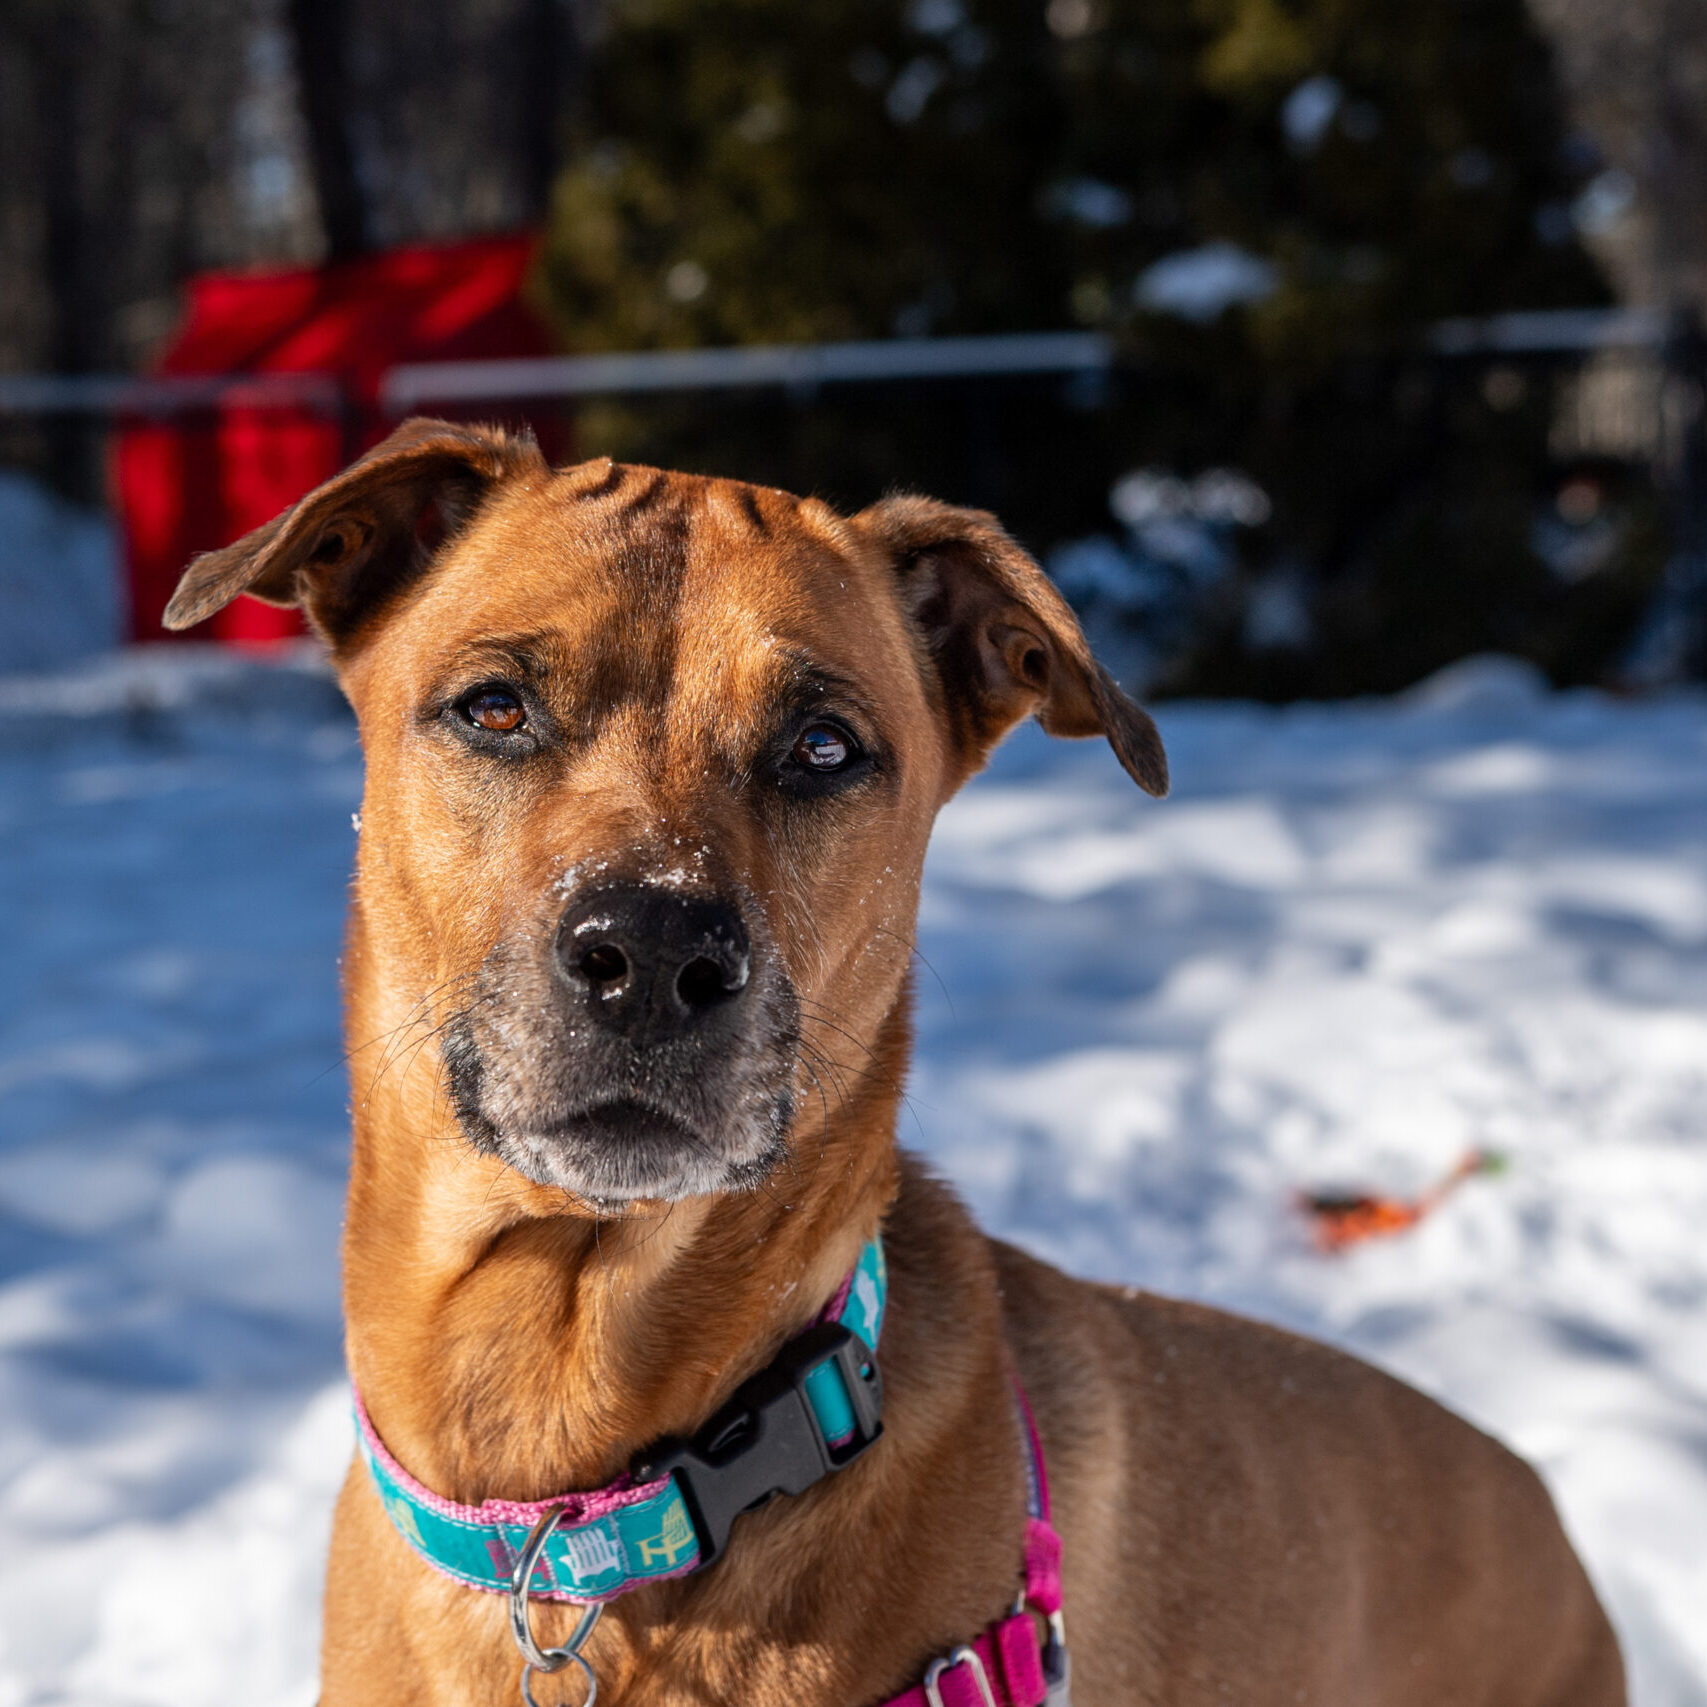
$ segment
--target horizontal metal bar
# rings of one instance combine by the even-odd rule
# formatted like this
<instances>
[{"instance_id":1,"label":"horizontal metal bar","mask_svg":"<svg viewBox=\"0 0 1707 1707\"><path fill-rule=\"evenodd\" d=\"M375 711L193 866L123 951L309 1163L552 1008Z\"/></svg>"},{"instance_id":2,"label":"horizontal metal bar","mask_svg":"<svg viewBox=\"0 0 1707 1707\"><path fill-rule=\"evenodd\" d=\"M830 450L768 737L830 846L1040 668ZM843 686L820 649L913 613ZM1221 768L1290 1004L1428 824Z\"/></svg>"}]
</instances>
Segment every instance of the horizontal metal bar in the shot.
<instances>
[{"instance_id":1,"label":"horizontal metal bar","mask_svg":"<svg viewBox=\"0 0 1707 1707\"><path fill-rule=\"evenodd\" d=\"M308 409L329 414L338 414L344 404L343 390L333 375L311 372L135 377L119 375L0 374L0 414L43 415L171 415L220 407Z\"/></svg>"},{"instance_id":2,"label":"horizontal metal bar","mask_svg":"<svg viewBox=\"0 0 1707 1707\"><path fill-rule=\"evenodd\" d=\"M380 403L391 414L403 414L426 403L455 403L771 387L805 390L828 384L1105 371L1114 361L1114 345L1100 333L1061 332L944 338L904 338L807 345L752 346L400 365L384 376ZM168 415L225 407L310 409L336 415L347 401L337 377L321 372L189 376L56 375L0 374L0 415ZM1522 312L1441 322L1429 333L1428 347L1438 355L1570 353L1621 347L1658 350L1673 329L1670 317L1658 310L1613 308Z\"/></svg>"},{"instance_id":3,"label":"horizontal metal bar","mask_svg":"<svg viewBox=\"0 0 1707 1707\"><path fill-rule=\"evenodd\" d=\"M381 401L391 413L404 413L426 402L464 402L780 386L804 389L824 384L936 378L1100 371L1110 366L1114 352L1108 339L1095 333L1043 333L931 339L890 339L811 345L780 345L405 365L392 369L382 384Z\"/></svg>"},{"instance_id":4,"label":"horizontal metal bar","mask_svg":"<svg viewBox=\"0 0 1707 1707\"><path fill-rule=\"evenodd\" d=\"M1612 348L1660 349L1671 331L1671 319L1661 310L1633 308L1508 312L1485 318L1447 320L1432 328L1428 346L1440 355L1572 353Z\"/></svg>"}]
</instances>

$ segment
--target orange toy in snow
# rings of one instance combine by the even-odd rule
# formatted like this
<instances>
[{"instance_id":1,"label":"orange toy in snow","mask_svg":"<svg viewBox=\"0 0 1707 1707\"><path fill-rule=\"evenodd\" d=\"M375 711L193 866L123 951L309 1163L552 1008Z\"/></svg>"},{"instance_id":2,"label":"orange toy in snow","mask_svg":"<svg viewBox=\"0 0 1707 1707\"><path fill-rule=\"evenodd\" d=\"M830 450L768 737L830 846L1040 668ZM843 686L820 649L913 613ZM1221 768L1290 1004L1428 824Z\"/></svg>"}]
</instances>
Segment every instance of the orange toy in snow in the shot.
<instances>
[{"instance_id":1,"label":"orange toy in snow","mask_svg":"<svg viewBox=\"0 0 1707 1707\"><path fill-rule=\"evenodd\" d=\"M1386 1196L1299 1193L1299 1205L1311 1222L1313 1242L1323 1253L1333 1253L1374 1238L1386 1237L1410 1228L1435 1209L1463 1181L1478 1174L1492 1174L1504 1169L1504 1158L1492 1152L1471 1149L1438 1183L1411 1200Z\"/></svg>"}]
</instances>

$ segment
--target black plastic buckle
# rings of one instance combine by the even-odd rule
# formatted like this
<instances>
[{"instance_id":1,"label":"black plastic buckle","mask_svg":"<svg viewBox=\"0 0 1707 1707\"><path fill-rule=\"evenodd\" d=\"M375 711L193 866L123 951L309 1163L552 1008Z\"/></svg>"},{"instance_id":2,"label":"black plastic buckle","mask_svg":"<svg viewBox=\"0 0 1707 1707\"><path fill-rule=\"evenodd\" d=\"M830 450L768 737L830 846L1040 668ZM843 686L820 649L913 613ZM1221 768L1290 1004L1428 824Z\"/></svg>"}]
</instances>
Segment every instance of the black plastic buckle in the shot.
<instances>
[{"instance_id":1,"label":"black plastic buckle","mask_svg":"<svg viewBox=\"0 0 1707 1707\"><path fill-rule=\"evenodd\" d=\"M636 1480L650 1481L674 1473L699 1541L699 1567L721 1556L735 1518L781 1494L798 1494L855 1460L881 1436L881 1379L873 1352L846 1325L824 1322L791 1340L771 1364L749 1379L691 1441L663 1440L636 1460L631 1472ZM807 1377L827 1360L835 1363L851 1404L855 1424L852 1438L835 1447L824 1437L804 1388Z\"/></svg>"}]
</instances>

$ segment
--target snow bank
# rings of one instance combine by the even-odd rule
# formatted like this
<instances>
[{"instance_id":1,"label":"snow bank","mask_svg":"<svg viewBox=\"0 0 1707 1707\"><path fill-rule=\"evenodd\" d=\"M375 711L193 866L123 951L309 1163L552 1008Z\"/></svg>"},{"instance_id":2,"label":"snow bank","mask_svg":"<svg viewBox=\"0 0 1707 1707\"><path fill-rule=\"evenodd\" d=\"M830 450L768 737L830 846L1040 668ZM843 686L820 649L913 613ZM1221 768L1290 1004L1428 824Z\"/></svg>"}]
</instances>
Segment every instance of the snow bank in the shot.
<instances>
[{"instance_id":1,"label":"snow bank","mask_svg":"<svg viewBox=\"0 0 1707 1707\"><path fill-rule=\"evenodd\" d=\"M1707 1704L1707 1215L1707 701L1546 697L1521 667L1476 660L1401 701L1277 712L1236 705L1168 708L1177 795L1159 806L1138 795L1099 745L1058 745L1025 730L944 817L928 874L922 926L920 1053L905 1135L951 1173L990 1226L1080 1271L1212 1298L1337 1339L1447 1398L1541 1464L1626 1636L1642 1707ZM333 979L360 759L331 687L300 659L271 669L187 650L0 688L13 739L0 761L0 1090L0 1706L305 1707L311 1700L318 1569L331 1499L349 1446L333 1299L344 1102ZM1472 1182L1414 1235L1330 1261L1310 1251L1288 1205L1298 1185L1417 1187L1472 1143L1505 1151L1509 1173Z\"/></svg>"},{"instance_id":2,"label":"snow bank","mask_svg":"<svg viewBox=\"0 0 1707 1707\"><path fill-rule=\"evenodd\" d=\"M0 606L6 617L0 628L0 672L55 668L111 649L120 637L122 602L117 543L110 521L64 503L39 484L13 471L0 470Z\"/></svg>"},{"instance_id":3,"label":"snow bank","mask_svg":"<svg viewBox=\"0 0 1707 1707\"><path fill-rule=\"evenodd\" d=\"M0 1703L310 1703L318 1574L330 1500L349 1440L341 1389L336 1250L346 1149L335 973L360 771L353 729L333 686L300 656L270 669L195 648L158 648L59 677L0 678L0 710L11 734L0 763L0 1049L0 1571Z\"/></svg>"},{"instance_id":4,"label":"snow bank","mask_svg":"<svg viewBox=\"0 0 1707 1707\"><path fill-rule=\"evenodd\" d=\"M1133 298L1136 306L1202 323L1213 321L1231 307L1262 302L1274 294L1280 284L1280 271L1273 262L1252 254L1229 241L1218 240L1194 249L1178 251L1159 259L1143 272L1134 283Z\"/></svg>"}]
</instances>

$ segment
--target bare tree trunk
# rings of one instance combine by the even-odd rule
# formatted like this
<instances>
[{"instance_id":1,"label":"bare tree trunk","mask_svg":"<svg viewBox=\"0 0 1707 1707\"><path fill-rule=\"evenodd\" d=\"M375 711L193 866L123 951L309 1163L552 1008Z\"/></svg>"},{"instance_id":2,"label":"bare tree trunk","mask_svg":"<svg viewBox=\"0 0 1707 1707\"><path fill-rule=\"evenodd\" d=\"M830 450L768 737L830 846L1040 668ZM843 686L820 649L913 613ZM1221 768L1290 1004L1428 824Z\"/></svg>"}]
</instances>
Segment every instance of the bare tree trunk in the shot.
<instances>
[{"instance_id":1,"label":"bare tree trunk","mask_svg":"<svg viewBox=\"0 0 1707 1707\"><path fill-rule=\"evenodd\" d=\"M1608 165L1625 173L1637 192L1632 206L1609 227L1590 232L1590 244L1611 272L1624 300L1664 309L1707 300L1707 8L1698 0L1529 0L1538 22L1554 43L1577 123L1595 139Z\"/></svg>"},{"instance_id":2,"label":"bare tree trunk","mask_svg":"<svg viewBox=\"0 0 1707 1707\"><path fill-rule=\"evenodd\" d=\"M542 218L548 210L551 188L559 162L560 69L565 53L568 28L561 10L561 0L519 0L516 29L522 78L518 169L522 191L531 218Z\"/></svg>"},{"instance_id":3,"label":"bare tree trunk","mask_svg":"<svg viewBox=\"0 0 1707 1707\"><path fill-rule=\"evenodd\" d=\"M1707 126L1701 106L1707 80L1707 33L1695 1L1663 0L1658 16L1651 90L1651 136L1648 160L1654 200L1654 265L1662 306L1675 309L1700 307L1707 275Z\"/></svg>"},{"instance_id":4,"label":"bare tree trunk","mask_svg":"<svg viewBox=\"0 0 1707 1707\"><path fill-rule=\"evenodd\" d=\"M347 58L347 7L344 0L287 0L286 14L295 47L298 84L312 171L329 260L345 259L366 252L371 246L373 225L357 170L349 120L350 109Z\"/></svg>"},{"instance_id":5,"label":"bare tree trunk","mask_svg":"<svg viewBox=\"0 0 1707 1707\"><path fill-rule=\"evenodd\" d=\"M93 219L86 198L83 122L87 88L87 43L79 43L87 24L71 7L49 9L39 20L35 103L40 129L42 261L47 308L47 362L54 372L73 374L91 370L104 317L89 247ZM49 481L64 494L86 503L97 497L87 429L73 417L49 421L45 446Z\"/></svg>"}]
</instances>

